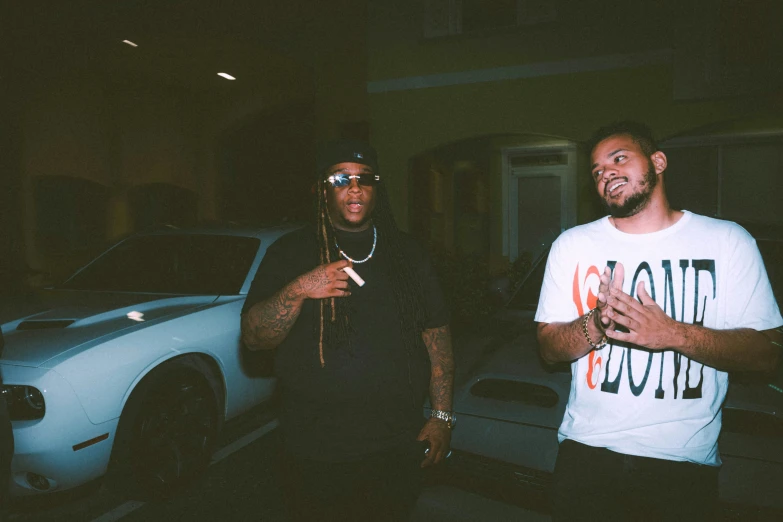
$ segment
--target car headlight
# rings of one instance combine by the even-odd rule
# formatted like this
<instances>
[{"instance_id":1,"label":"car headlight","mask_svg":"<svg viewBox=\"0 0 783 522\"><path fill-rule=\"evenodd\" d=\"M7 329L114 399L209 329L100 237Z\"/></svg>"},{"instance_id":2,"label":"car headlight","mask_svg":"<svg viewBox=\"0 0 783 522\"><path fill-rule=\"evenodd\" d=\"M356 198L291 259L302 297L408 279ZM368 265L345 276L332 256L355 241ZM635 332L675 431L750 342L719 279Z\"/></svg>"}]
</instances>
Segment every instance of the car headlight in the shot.
<instances>
[{"instance_id":1,"label":"car headlight","mask_svg":"<svg viewBox=\"0 0 783 522\"><path fill-rule=\"evenodd\" d=\"M33 420L43 418L45 413L45 401L43 395L38 389L31 386L23 385L2 385L2 394L6 401L10 419L13 420Z\"/></svg>"}]
</instances>

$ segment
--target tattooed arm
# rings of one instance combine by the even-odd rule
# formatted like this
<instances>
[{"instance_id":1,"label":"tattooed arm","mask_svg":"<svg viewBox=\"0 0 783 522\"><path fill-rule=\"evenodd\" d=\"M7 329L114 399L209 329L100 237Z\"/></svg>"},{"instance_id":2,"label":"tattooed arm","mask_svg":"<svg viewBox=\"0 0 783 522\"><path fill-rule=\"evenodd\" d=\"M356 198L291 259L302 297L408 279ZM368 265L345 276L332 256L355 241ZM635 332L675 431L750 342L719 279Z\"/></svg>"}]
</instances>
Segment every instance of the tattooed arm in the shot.
<instances>
[{"instance_id":1,"label":"tattooed arm","mask_svg":"<svg viewBox=\"0 0 783 522\"><path fill-rule=\"evenodd\" d=\"M448 326L441 327L424 330L422 334L429 355L431 366L430 397L432 408L438 410L451 411L452 407L454 371L454 363L451 340L450 330Z\"/></svg>"},{"instance_id":2,"label":"tattooed arm","mask_svg":"<svg viewBox=\"0 0 783 522\"><path fill-rule=\"evenodd\" d=\"M430 402L433 409L452 412L454 370L454 363L451 340L450 330L448 326L441 327L424 330L422 336L428 351L431 365L430 391ZM419 434L418 440L428 440L430 444L430 451L421 466L425 467L441 462L446 456L449 451L451 432L446 422L440 419L430 418Z\"/></svg>"},{"instance_id":3,"label":"tattooed arm","mask_svg":"<svg viewBox=\"0 0 783 522\"><path fill-rule=\"evenodd\" d=\"M274 349L285 339L298 317L305 299L320 299L334 297L342 297L350 295L348 283L348 275L341 270L351 264L345 259L329 264L321 265L291 281L279 291L268 298L255 304L242 316L241 323L242 340L250 350Z\"/></svg>"}]
</instances>

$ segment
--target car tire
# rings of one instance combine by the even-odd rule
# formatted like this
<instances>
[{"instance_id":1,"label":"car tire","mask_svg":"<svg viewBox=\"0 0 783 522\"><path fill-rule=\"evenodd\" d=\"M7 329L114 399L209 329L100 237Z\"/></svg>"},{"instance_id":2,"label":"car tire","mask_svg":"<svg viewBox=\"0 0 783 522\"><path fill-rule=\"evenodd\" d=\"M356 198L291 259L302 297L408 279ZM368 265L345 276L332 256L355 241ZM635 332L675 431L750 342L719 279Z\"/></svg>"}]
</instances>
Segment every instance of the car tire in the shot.
<instances>
[{"instance_id":1,"label":"car tire","mask_svg":"<svg viewBox=\"0 0 783 522\"><path fill-rule=\"evenodd\" d=\"M123 410L115 438L109 470L109 486L122 494L149 500L167 498L200 474L209 464L222 423L219 406L220 386L209 366L197 357L185 356L165 363L148 374L136 387Z\"/></svg>"}]
</instances>

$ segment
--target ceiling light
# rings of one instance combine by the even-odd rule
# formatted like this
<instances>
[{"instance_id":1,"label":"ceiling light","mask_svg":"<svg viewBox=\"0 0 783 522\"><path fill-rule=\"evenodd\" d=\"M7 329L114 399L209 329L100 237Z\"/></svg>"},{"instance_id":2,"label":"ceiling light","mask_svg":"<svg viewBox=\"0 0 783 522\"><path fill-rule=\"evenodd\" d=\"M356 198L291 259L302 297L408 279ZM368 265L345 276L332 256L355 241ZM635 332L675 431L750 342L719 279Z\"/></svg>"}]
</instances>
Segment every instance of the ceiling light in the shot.
<instances>
[{"instance_id":1,"label":"ceiling light","mask_svg":"<svg viewBox=\"0 0 783 522\"><path fill-rule=\"evenodd\" d=\"M123 40L122 42L133 47L137 47L139 46L135 43L131 41L126 39L127 40Z\"/></svg>"},{"instance_id":2,"label":"ceiling light","mask_svg":"<svg viewBox=\"0 0 783 522\"><path fill-rule=\"evenodd\" d=\"M218 75L228 80L235 80L236 78L231 75L227 73L221 72L218 73Z\"/></svg>"}]
</instances>

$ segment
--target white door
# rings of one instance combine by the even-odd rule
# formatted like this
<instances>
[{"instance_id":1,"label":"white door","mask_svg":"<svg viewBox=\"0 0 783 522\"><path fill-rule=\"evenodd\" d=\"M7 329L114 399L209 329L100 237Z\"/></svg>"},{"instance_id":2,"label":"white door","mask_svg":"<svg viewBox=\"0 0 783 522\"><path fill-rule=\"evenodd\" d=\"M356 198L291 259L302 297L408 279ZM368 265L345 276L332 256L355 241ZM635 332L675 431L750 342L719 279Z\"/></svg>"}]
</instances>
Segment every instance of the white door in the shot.
<instances>
[{"instance_id":1,"label":"white door","mask_svg":"<svg viewBox=\"0 0 783 522\"><path fill-rule=\"evenodd\" d=\"M526 150L517 151L508 158L508 238L508 258L513 261L525 252L529 252L534 259L549 246L561 232L575 224L576 174L575 150L571 147L551 150Z\"/></svg>"}]
</instances>

